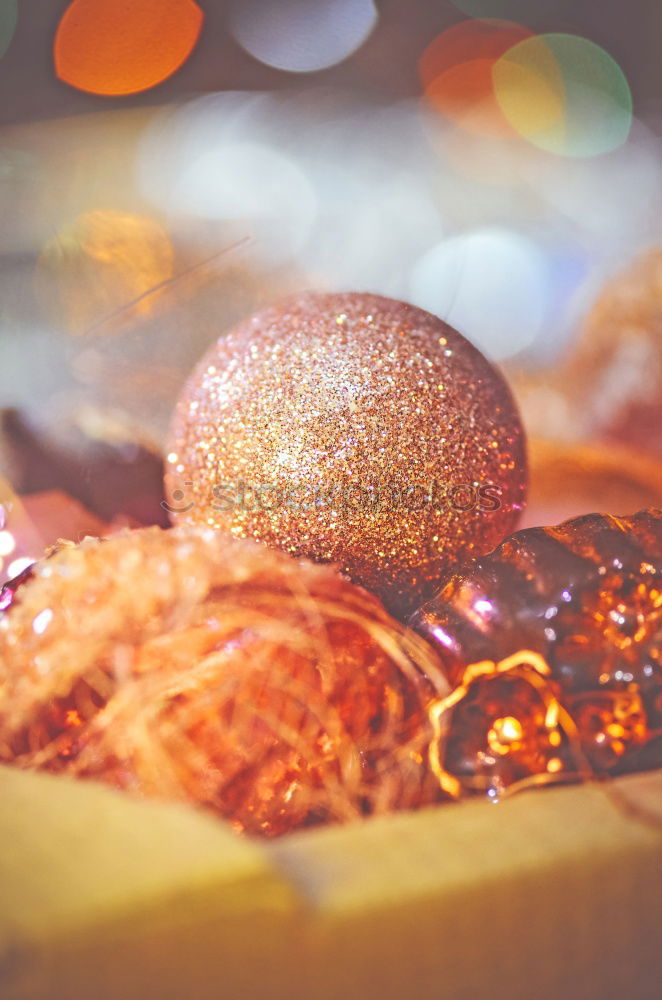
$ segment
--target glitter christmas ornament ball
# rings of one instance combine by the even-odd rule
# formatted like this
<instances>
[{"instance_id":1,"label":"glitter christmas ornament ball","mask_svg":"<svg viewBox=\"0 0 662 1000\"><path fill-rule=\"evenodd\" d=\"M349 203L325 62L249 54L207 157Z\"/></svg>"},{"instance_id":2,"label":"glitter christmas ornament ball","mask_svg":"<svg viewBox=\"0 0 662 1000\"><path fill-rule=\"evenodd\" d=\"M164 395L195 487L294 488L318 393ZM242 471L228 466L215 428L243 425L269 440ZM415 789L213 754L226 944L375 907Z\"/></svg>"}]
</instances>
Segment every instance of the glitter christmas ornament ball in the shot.
<instances>
[{"instance_id":1,"label":"glitter christmas ornament ball","mask_svg":"<svg viewBox=\"0 0 662 1000\"><path fill-rule=\"evenodd\" d=\"M524 434L515 404L503 379L473 346L437 317L405 303L373 295L305 293L259 313L233 329L209 350L189 379L176 408L167 463L168 503L175 520L205 524L322 562L333 562L354 581L379 595L394 614L406 614L435 591L440 573L454 560L490 551L515 525L526 498L526 464Z\"/></svg>"}]
</instances>

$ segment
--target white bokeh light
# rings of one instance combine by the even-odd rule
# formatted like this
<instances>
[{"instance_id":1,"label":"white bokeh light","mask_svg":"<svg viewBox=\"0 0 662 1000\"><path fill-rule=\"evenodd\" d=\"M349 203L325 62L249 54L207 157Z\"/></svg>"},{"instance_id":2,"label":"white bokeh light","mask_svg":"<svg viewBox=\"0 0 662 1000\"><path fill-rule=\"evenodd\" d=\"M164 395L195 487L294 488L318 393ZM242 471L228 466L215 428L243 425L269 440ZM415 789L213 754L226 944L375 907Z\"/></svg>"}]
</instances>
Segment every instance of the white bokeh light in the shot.
<instances>
[{"instance_id":1,"label":"white bokeh light","mask_svg":"<svg viewBox=\"0 0 662 1000\"><path fill-rule=\"evenodd\" d=\"M285 284L284 293L298 286L364 290L410 300L449 320L495 360L518 357L518 363L547 365L564 352L597 290L622 257L657 239L662 195L658 140L637 122L626 145L593 160L554 157L521 140L510 143L462 134L420 112L419 102L406 101L393 105L363 104L326 87L295 94L228 92L206 95L155 116L140 141L137 164L142 194L165 215L172 231L188 242L198 231L226 246L247 237L242 253L251 266Z\"/></svg>"},{"instance_id":2,"label":"white bokeh light","mask_svg":"<svg viewBox=\"0 0 662 1000\"><path fill-rule=\"evenodd\" d=\"M405 173L397 173L389 180L371 181L369 168L361 175L335 164L323 171L320 166L310 172L318 193L321 210L319 222L300 257L300 263L315 277L313 283L338 288L356 288L396 297L406 297L408 270L428 245L438 240L443 233L442 219L424 186L416 183Z\"/></svg>"},{"instance_id":3,"label":"white bokeh light","mask_svg":"<svg viewBox=\"0 0 662 1000\"><path fill-rule=\"evenodd\" d=\"M378 12L373 0L235 0L231 7L229 18L230 29L237 42L254 58L272 67L291 72L315 72L332 66L344 60L360 47L370 34L377 22Z\"/></svg>"},{"instance_id":4,"label":"white bokeh light","mask_svg":"<svg viewBox=\"0 0 662 1000\"><path fill-rule=\"evenodd\" d=\"M10 563L7 569L7 579L11 580L17 577L35 563L35 557L24 556L26 557L19 557Z\"/></svg>"},{"instance_id":5,"label":"white bokeh light","mask_svg":"<svg viewBox=\"0 0 662 1000\"><path fill-rule=\"evenodd\" d=\"M528 174L555 213L573 221L577 228L585 234L584 239L597 257L618 260L627 252L635 252L649 233L651 242L659 237L658 217L662 204L662 177L660 171L662 148L659 138L651 134L635 121L631 141L597 160L548 159L545 170ZM617 190L619 197L613 197Z\"/></svg>"},{"instance_id":6,"label":"white bokeh light","mask_svg":"<svg viewBox=\"0 0 662 1000\"><path fill-rule=\"evenodd\" d=\"M550 303L551 283L548 275L545 256L534 242L512 231L496 228L471 231L439 243L422 256L413 269L410 280L410 298L413 303L439 316L462 333L491 358L497 360L513 356L534 342L543 328Z\"/></svg>"},{"instance_id":7,"label":"white bokeh light","mask_svg":"<svg viewBox=\"0 0 662 1000\"><path fill-rule=\"evenodd\" d=\"M249 237L256 255L266 262L277 262L296 254L307 238L316 213L316 197L305 175L293 160L269 147L247 142L230 142L216 145L202 153L184 169L172 191L172 211L226 223L226 232L234 238Z\"/></svg>"}]
</instances>

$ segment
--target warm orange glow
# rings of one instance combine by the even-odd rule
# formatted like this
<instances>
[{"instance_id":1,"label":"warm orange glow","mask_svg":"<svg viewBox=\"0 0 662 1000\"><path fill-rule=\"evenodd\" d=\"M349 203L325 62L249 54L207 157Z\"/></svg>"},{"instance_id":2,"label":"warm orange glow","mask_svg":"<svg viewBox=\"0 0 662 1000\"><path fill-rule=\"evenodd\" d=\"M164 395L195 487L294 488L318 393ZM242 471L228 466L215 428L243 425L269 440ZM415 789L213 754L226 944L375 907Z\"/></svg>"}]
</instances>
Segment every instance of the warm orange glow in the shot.
<instances>
[{"instance_id":1,"label":"warm orange glow","mask_svg":"<svg viewBox=\"0 0 662 1000\"><path fill-rule=\"evenodd\" d=\"M57 77L78 89L99 95L118 96L140 92L157 85L173 74L189 57L199 37L204 16L199 6L192 0L133 0L129 3L110 2L106 0L75 0L65 12L59 24L54 44L54 58Z\"/></svg>"},{"instance_id":2,"label":"warm orange glow","mask_svg":"<svg viewBox=\"0 0 662 1000\"><path fill-rule=\"evenodd\" d=\"M430 768L444 791L457 800L468 790L485 790L490 787L480 777L458 776L446 767L445 759L449 734L451 730L453 709L469 695L471 687L477 682L493 680L501 676L519 677L527 682L539 698L543 713L538 712L523 722L513 716L501 716L495 719L487 733L489 751L502 757L519 755L529 773L500 788L498 778L492 787L503 797L533 785L540 785L556 781L590 777L592 773L581 747L580 736L572 717L557 699L554 687L550 682L551 668L540 654L529 650L522 650L498 662L485 660L469 665L463 673L459 684L446 696L435 700L428 709L433 735L428 750ZM559 746L564 737L572 749L575 767L565 773L562 759L552 756L543 764L544 771L538 769L541 749L544 758L548 746ZM546 738L554 733L554 740Z\"/></svg>"},{"instance_id":3,"label":"warm orange glow","mask_svg":"<svg viewBox=\"0 0 662 1000\"><path fill-rule=\"evenodd\" d=\"M435 108L469 131L492 134L512 133L513 129L505 119L494 94L493 68L497 60L514 45L533 35L530 29L512 22L493 19L464 21L450 28L433 40L423 53L419 62L419 71L426 98Z\"/></svg>"},{"instance_id":4,"label":"warm orange glow","mask_svg":"<svg viewBox=\"0 0 662 1000\"><path fill-rule=\"evenodd\" d=\"M505 754L509 752L513 746L521 741L524 735L522 726L518 719L511 716L507 716L495 720L491 730L488 733L488 741L491 749L500 754Z\"/></svg>"},{"instance_id":5,"label":"warm orange glow","mask_svg":"<svg viewBox=\"0 0 662 1000\"><path fill-rule=\"evenodd\" d=\"M81 335L99 331L107 333L153 313L160 301L160 292L173 276L174 253L166 232L155 220L142 216L108 210L96 210L82 214L68 226L63 227L41 252L37 269L37 290L49 309L72 334Z\"/></svg>"},{"instance_id":6,"label":"warm orange glow","mask_svg":"<svg viewBox=\"0 0 662 1000\"><path fill-rule=\"evenodd\" d=\"M69 727L79 727L83 725L83 722L78 711L74 709L70 709L66 711L65 721L65 725Z\"/></svg>"}]
</instances>

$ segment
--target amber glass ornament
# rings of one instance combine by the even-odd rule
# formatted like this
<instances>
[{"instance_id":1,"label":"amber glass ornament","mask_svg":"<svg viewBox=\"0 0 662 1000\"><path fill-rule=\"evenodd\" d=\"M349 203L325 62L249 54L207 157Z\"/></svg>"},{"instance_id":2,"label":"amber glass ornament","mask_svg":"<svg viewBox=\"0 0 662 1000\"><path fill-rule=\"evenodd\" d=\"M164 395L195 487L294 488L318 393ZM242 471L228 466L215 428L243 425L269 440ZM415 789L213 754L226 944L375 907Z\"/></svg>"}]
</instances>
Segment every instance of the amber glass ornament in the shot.
<instances>
[{"instance_id":1,"label":"amber glass ornament","mask_svg":"<svg viewBox=\"0 0 662 1000\"><path fill-rule=\"evenodd\" d=\"M14 764L96 778L140 794L189 801L210 808L242 830L269 836L323 821L339 821L435 801L442 793L428 769L429 702L448 688L433 649L387 614L380 602L327 567L317 566L247 541L237 541L209 528L182 527L169 530L141 529L65 547L35 565L29 575L4 591L6 610L0 618L0 759Z\"/></svg>"},{"instance_id":2,"label":"amber glass ornament","mask_svg":"<svg viewBox=\"0 0 662 1000\"><path fill-rule=\"evenodd\" d=\"M434 733L430 748L431 767L444 791L456 799L467 793L484 792L493 801L526 787L590 776L592 772L583 753L574 721L559 701L556 686L550 682L551 670L541 655L523 649L500 662L485 661L470 665L450 695L437 701L430 710Z\"/></svg>"},{"instance_id":3,"label":"amber glass ornament","mask_svg":"<svg viewBox=\"0 0 662 1000\"><path fill-rule=\"evenodd\" d=\"M507 383L472 345L439 318L405 303L369 294L305 294L291 298L243 322L212 346L184 388L175 414L167 462L167 486L175 519L215 526L238 537L248 537L319 562L335 562L349 577L380 596L395 614L409 613L435 589L440 573L458 558L487 552L515 527L526 497L525 437Z\"/></svg>"},{"instance_id":4,"label":"amber glass ornament","mask_svg":"<svg viewBox=\"0 0 662 1000\"><path fill-rule=\"evenodd\" d=\"M415 614L410 623L438 649L452 687L467 687L467 697L448 736L451 757L471 752L498 719L514 717L529 741L534 722L526 710L515 711L513 701L522 701L521 684L516 697L503 681L476 679L474 664L506 661L524 648L550 667L536 670L535 690L542 690L538 678L544 680L545 695L563 709L577 733L575 748L596 773L618 773L662 764L662 514L648 509L628 518L594 514L570 520L554 528L531 528L515 533L487 557L462 565L449 577L435 598ZM555 774L577 770L577 752L570 758L561 753ZM473 704L479 727L466 744L467 713ZM508 750L508 767L514 766L515 756ZM451 746L456 738L467 751ZM539 753L548 754L542 743Z\"/></svg>"}]
</instances>

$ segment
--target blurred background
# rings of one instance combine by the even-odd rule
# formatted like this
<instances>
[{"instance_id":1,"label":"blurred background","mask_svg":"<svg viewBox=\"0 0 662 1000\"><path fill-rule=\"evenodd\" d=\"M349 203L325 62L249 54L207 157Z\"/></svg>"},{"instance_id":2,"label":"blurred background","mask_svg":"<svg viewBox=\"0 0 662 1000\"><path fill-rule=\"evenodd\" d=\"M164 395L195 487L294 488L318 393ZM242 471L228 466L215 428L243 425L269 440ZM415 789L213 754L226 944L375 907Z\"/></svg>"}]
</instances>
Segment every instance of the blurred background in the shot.
<instances>
[{"instance_id":1,"label":"blurred background","mask_svg":"<svg viewBox=\"0 0 662 1000\"><path fill-rule=\"evenodd\" d=\"M152 486L159 476L145 456L158 456L174 400L185 376L207 345L243 316L291 291L307 287L371 291L409 300L447 319L509 373L531 434L590 448L602 440L635 451L617 457L646 491L657 473L645 458L660 451L662 264L657 254L662 225L662 60L662 4L651 0L330 0L0 0L0 393L5 481L27 495L67 483L68 491L104 520L118 511L97 496L95 456L134 465ZM545 453L545 469L568 468L555 446ZM137 504L128 513L141 521L155 519Z\"/></svg>"}]
</instances>

